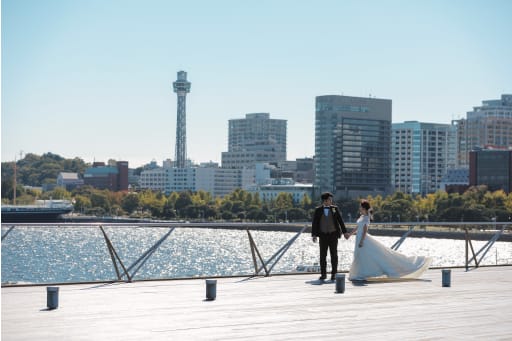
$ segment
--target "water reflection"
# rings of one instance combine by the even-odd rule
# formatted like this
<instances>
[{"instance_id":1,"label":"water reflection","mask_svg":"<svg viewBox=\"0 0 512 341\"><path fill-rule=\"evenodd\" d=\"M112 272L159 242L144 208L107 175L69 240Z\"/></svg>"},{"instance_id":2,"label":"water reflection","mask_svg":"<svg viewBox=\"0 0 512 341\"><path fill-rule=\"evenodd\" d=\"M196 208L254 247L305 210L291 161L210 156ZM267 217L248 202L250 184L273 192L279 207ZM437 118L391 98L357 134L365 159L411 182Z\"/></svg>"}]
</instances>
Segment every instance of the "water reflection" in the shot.
<instances>
[{"instance_id":1,"label":"water reflection","mask_svg":"<svg viewBox=\"0 0 512 341\"><path fill-rule=\"evenodd\" d=\"M27 227L13 229L2 243L1 255L2 265L1 274L3 282L20 282L43 283L113 280L117 278L103 235L99 229L85 228L55 228ZM247 231L200 228L176 228L147 261L137 272L135 279L177 278L199 276L248 275L255 273ZM140 227L128 228L108 227L104 229L124 264L127 268L170 230L165 228ZM398 251L408 255L427 255L433 258L432 267L451 266L463 266L465 261L465 240L415 238L407 238ZM295 272L297 265L311 265L318 262L318 244L311 243L310 233L303 233L288 250L272 270L273 273ZM268 231L250 231L263 258L267 260L295 235L296 233ZM504 242L497 242L482 261L481 265L512 263L512 243ZM351 264L355 237L350 240L339 239L339 266L341 270L348 270ZM379 237L379 240L389 247L397 241L398 237ZM485 245L486 241L473 241L475 252ZM7 229L2 228L2 235Z\"/></svg>"}]
</instances>

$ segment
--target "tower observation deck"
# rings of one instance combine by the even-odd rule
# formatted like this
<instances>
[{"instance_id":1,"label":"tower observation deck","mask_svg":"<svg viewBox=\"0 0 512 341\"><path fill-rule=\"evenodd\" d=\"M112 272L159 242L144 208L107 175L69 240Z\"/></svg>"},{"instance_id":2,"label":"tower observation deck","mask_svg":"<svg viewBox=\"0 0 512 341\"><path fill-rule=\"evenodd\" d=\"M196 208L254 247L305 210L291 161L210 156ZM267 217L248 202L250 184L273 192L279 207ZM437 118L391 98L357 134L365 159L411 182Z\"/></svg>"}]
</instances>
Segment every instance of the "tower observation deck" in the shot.
<instances>
[{"instance_id":1,"label":"tower observation deck","mask_svg":"<svg viewBox=\"0 0 512 341\"><path fill-rule=\"evenodd\" d=\"M177 74L178 79L173 84L174 93L177 93L177 116L176 135L175 158L175 163L177 168L185 168L186 156L186 94L190 91L191 83L187 81L187 73L184 71L179 71Z\"/></svg>"}]
</instances>

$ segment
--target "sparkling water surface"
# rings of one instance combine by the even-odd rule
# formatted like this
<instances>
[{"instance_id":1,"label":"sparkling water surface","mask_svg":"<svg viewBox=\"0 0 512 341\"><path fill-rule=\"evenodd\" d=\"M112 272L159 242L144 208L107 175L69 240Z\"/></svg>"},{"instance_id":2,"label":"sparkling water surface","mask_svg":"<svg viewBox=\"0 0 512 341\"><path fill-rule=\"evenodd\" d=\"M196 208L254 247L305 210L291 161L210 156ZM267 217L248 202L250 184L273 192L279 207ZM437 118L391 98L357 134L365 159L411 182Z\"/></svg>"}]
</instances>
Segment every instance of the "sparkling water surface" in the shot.
<instances>
[{"instance_id":1,"label":"sparkling water surface","mask_svg":"<svg viewBox=\"0 0 512 341\"><path fill-rule=\"evenodd\" d=\"M117 275L104 236L99 228L67 227L63 228L49 227L20 227L12 230L1 243L1 283L55 283L117 280ZM199 228L176 228L137 271L133 279L155 279L218 276L247 275L254 274L254 267L248 234L243 230ZM170 228L138 227L129 228L104 227L105 231L125 267L129 267L166 234ZM465 240L417 238L407 238L398 250L405 255L425 255L433 258L432 267L453 266L463 266L465 262ZM292 273L300 265L318 264L318 244L313 244L309 233L302 233L272 268L272 273ZM262 258L266 261L295 236L295 232L260 231L250 230L251 234ZM512 243L497 241L482 260L481 265L512 264ZM349 270L353 255L355 235L350 240L340 239L338 244L339 270ZM390 248L400 237L377 237L380 241ZM485 245L486 241L472 241L475 253ZM2 228L2 236L7 232L7 228ZM130 273L137 269L135 265Z\"/></svg>"}]
</instances>

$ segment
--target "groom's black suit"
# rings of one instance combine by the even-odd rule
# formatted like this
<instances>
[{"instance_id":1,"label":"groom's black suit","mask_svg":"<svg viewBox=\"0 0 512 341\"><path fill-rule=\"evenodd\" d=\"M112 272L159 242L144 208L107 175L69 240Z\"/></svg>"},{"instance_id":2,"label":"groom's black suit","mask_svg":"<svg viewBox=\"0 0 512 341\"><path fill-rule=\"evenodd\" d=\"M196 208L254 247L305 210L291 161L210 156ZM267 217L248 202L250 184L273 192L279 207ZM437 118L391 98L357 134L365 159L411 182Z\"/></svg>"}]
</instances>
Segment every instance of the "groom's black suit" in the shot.
<instances>
[{"instance_id":1,"label":"groom's black suit","mask_svg":"<svg viewBox=\"0 0 512 341\"><path fill-rule=\"evenodd\" d=\"M337 272L338 260L337 249L338 239L341 238L341 235L347 233L347 231L339 210L337 206L327 206L321 205L315 209L312 224L312 237L319 237L321 274L325 279L326 271L327 262L326 264L327 251L329 248L330 253L332 270L331 274L333 278ZM325 216L325 207L327 207L328 216Z\"/></svg>"}]
</instances>

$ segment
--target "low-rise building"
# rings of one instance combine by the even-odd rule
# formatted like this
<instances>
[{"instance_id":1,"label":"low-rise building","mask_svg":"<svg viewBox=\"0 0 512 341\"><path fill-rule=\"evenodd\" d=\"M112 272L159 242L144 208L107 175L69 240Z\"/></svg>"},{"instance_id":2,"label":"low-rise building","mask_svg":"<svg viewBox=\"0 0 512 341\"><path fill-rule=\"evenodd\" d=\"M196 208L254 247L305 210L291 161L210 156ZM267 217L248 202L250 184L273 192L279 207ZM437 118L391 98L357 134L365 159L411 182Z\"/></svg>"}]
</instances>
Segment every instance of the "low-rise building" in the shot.
<instances>
[{"instance_id":1,"label":"low-rise building","mask_svg":"<svg viewBox=\"0 0 512 341\"><path fill-rule=\"evenodd\" d=\"M174 192L179 192L189 190L195 192L201 190L208 192L214 197L222 197L230 193L239 188L243 189L254 183L255 172L254 169L229 169L220 167L215 163L206 163L198 167L180 168L173 167L168 163L164 163L163 167L142 171L139 184L142 189L146 188L157 191L161 191L167 194Z\"/></svg>"},{"instance_id":2,"label":"low-rise building","mask_svg":"<svg viewBox=\"0 0 512 341\"><path fill-rule=\"evenodd\" d=\"M99 189L107 189L113 191L128 191L128 161L118 161L115 166L106 166L104 162L94 162L92 167L86 169L84 176L84 184Z\"/></svg>"},{"instance_id":3,"label":"low-rise building","mask_svg":"<svg viewBox=\"0 0 512 341\"><path fill-rule=\"evenodd\" d=\"M58 175L56 183L58 187L63 187L67 190L70 191L74 189L83 185L84 184L84 180L80 177L78 173L66 172L62 172L58 174Z\"/></svg>"},{"instance_id":4,"label":"low-rise building","mask_svg":"<svg viewBox=\"0 0 512 341\"><path fill-rule=\"evenodd\" d=\"M442 177L439 188L441 190L443 190L449 193L457 193L462 194L468 189L469 185L469 168L453 168L447 170L446 174Z\"/></svg>"},{"instance_id":5,"label":"low-rise building","mask_svg":"<svg viewBox=\"0 0 512 341\"><path fill-rule=\"evenodd\" d=\"M486 185L490 191L502 190L509 194L512 188L512 150L483 149L471 151L469 157L469 185L471 186Z\"/></svg>"},{"instance_id":6,"label":"low-rise building","mask_svg":"<svg viewBox=\"0 0 512 341\"><path fill-rule=\"evenodd\" d=\"M296 183L293 179L287 178L281 179L272 179L271 184L257 185L250 186L247 190L252 193L259 193L260 198L264 201L270 201L276 199L280 193L284 193L291 194L294 203L299 203L304 197L306 195L311 198L313 189L313 184Z\"/></svg>"}]
</instances>

